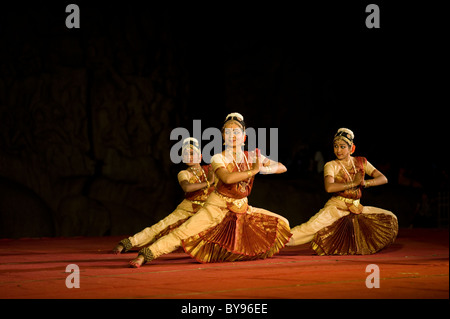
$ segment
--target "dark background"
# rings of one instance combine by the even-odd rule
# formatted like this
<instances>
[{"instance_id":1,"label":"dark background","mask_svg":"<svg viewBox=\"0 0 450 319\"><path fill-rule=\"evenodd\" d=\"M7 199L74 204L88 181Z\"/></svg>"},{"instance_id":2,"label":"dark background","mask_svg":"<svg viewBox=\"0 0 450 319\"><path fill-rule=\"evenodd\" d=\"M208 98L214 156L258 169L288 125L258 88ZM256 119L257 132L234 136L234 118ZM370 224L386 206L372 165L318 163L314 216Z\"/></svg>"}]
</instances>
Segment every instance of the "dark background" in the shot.
<instances>
[{"instance_id":1,"label":"dark background","mask_svg":"<svg viewBox=\"0 0 450 319\"><path fill-rule=\"evenodd\" d=\"M368 29L365 25L367 1L339 1L314 4L258 2L243 4L239 2L169 3L163 5L137 1L116 2L76 1L30 2L2 6L0 26L0 238L56 236L96 236L132 234L156 222L174 210L183 196L175 176L183 166L170 162L170 132L178 126L192 131L193 119L202 119L202 128L220 127L229 112L241 112L250 128L279 128L279 160L289 168L285 175L258 176L250 200L251 205L265 208L287 217L293 226L306 221L322 207L330 195L324 192L322 173L315 168L314 155L319 151L326 161L333 159L332 138L338 127L348 127L355 132L356 155L364 156L388 177L390 184L364 191L362 203L392 210L399 218L400 227L448 227L448 160L444 153L448 134L443 134L449 118L444 103L438 98L443 92L443 46L447 39L441 36L440 8L430 3L372 1L380 6L381 29ZM80 7L81 29L66 29L66 6L73 2Z\"/></svg>"}]
</instances>

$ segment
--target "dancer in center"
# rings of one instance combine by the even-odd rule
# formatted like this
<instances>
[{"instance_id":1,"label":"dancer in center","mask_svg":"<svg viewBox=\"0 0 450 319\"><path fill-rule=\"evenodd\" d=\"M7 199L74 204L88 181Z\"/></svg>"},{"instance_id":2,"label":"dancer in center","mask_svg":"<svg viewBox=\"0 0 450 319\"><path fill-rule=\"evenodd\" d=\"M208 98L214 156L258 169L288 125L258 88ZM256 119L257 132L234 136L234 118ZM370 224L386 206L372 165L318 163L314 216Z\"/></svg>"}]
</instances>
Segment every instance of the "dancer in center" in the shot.
<instances>
[{"instance_id":1,"label":"dancer in center","mask_svg":"<svg viewBox=\"0 0 450 319\"><path fill-rule=\"evenodd\" d=\"M285 172L287 168L282 164L262 156L259 151L249 152L242 150L246 139L244 119L240 113L231 113L226 117L222 130L222 135L226 146L224 151L212 157L211 164L218 180L214 192L210 195L201 209L187 221L167 235L161 238L151 245L140 250L137 257L130 262L131 267L138 267L160 256L171 252L181 245L187 253L201 263L252 260L270 257L279 252L289 240L291 235L288 221L284 217L260 208L249 206L247 198L251 192L255 175L259 173L268 174Z\"/></svg>"}]
</instances>

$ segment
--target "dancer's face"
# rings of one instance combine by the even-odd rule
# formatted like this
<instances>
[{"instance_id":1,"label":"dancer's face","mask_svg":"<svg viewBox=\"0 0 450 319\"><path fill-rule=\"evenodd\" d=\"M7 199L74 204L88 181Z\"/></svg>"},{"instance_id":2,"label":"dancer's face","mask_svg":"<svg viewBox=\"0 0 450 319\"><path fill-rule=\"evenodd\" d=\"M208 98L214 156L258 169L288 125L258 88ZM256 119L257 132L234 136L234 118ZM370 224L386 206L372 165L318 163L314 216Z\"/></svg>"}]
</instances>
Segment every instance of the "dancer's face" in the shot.
<instances>
[{"instance_id":1,"label":"dancer's face","mask_svg":"<svg viewBox=\"0 0 450 319\"><path fill-rule=\"evenodd\" d=\"M245 139L245 135L240 125L233 122L229 122L231 123L227 123L224 127L223 138L226 146L239 147L244 143Z\"/></svg>"},{"instance_id":2,"label":"dancer's face","mask_svg":"<svg viewBox=\"0 0 450 319\"><path fill-rule=\"evenodd\" d=\"M182 156L183 162L189 166L193 165L198 164L201 162L201 154L200 154L191 148L187 148L183 150Z\"/></svg>"},{"instance_id":3,"label":"dancer's face","mask_svg":"<svg viewBox=\"0 0 450 319\"><path fill-rule=\"evenodd\" d=\"M336 156L339 160L344 160L349 158L351 154L350 146L344 141L339 139L334 142L334 152Z\"/></svg>"}]
</instances>

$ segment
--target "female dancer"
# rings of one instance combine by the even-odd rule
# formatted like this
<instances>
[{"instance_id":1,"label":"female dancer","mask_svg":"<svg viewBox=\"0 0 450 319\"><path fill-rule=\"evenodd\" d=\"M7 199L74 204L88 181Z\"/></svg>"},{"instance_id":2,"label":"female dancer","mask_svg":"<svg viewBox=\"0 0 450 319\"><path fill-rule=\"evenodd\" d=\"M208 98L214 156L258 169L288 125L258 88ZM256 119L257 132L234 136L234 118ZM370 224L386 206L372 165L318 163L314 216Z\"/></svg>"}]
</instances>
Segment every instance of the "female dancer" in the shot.
<instances>
[{"instance_id":1,"label":"female dancer","mask_svg":"<svg viewBox=\"0 0 450 319\"><path fill-rule=\"evenodd\" d=\"M161 238L151 245L140 250L137 257L130 262L130 266L137 267L164 254L172 252L177 246L182 245L185 251L198 261L202 263L262 259L272 256L280 250L288 241L291 235L288 221L283 217L266 210L249 206L247 197L250 193L254 182L254 177L258 172L265 173L284 173L286 169L284 165L264 157L258 152L249 153L243 150L245 138L245 125L242 115L238 113L231 113L226 117L222 132L226 147L225 151L213 156L211 165L218 179L215 190L208 198L204 206L191 218L167 235Z\"/></svg>"},{"instance_id":2,"label":"female dancer","mask_svg":"<svg viewBox=\"0 0 450 319\"><path fill-rule=\"evenodd\" d=\"M214 172L210 169L211 165L200 166L201 158L201 153L198 141L194 138L188 138L183 141L182 150L183 162L189 167L185 170L178 172L178 180L181 187L185 193L185 198L171 214L152 226L146 228L133 236L121 240L113 250L113 253L118 254L123 251L127 251L134 247L143 247L152 243L161 237L165 235L180 225L196 213L203 205L209 195L214 189Z\"/></svg>"},{"instance_id":3,"label":"female dancer","mask_svg":"<svg viewBox=\"0 0 450 319\"><path fill-rule=\"evenodd\" d=\"M334 136L334 153L338 159L326 163L324 168L325 190L333 195L323 208L307 222L293 228L292 232L293 236L288 244L290 246L311 242L311 247L320 255L336 255L373 254L394 242L398 232L398 224L396 216L391 212L379 208L360 205L360 200L362 193L361 189L381 185L387 183L387 178L370 164L365 157L352 157L351 155L355 150L353 131L346 128L340 128ZM363 179L366 174L374 178L367 180Z\"/></svg>"}]
</instances>

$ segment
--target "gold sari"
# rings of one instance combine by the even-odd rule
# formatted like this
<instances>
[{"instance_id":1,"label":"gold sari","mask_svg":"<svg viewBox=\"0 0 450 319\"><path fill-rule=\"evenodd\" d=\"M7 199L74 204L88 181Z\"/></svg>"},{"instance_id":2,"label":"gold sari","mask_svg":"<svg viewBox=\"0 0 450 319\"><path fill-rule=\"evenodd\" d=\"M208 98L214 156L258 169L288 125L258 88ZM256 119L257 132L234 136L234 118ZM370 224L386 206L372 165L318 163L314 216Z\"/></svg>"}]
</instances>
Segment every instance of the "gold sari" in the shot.
<instances>
[{"instance_id":1,"label":"gold sari","mask_svg":"<svg viewBox=\"0 0 450 319\"><path fill-rule=\"evenodd\" d=\"M249 206L247 197L252 189L254 177L236 184L224 184L219 180L214 191L208 198L204 206L193 216L166 236L162 237L153 244L141 252L147 262L148 256L155 258L172 251L181 245L187 253L198 261L204 263L262 259L275 255L288 242L291 235L288 221L284 217L260 208ZM212 169L216 170L221 167L225 167L231 172L245 169L245 163L227 163L222 154L216 154L212 159ZM246 151L244 156L248 156Z\"/></svg>"},{"instance_id":2,"label":"gold sari","mask_svg":"<svg viewBox=\"0 0 450 319\"><path fill-rule=\"evenodd\" d=\"M396 217L392 212L375 207L364 206L359 202L362 195L361 188L336 193L327 203L324 207L307 222L295 227L291 231L293 235L288 245L293 246L310 242L312 248L320 255L334 255L373 254L388 246L395 241L398 231L398 222ZM345 172L336 161L327 162L324 169L324 175L334 176L336 182L349 182L354 178L358 170L363 170L366 174L371 175L375 169L364 157L355 157L356 165L355 169Z\"/></svg>"}]
</instances>

